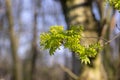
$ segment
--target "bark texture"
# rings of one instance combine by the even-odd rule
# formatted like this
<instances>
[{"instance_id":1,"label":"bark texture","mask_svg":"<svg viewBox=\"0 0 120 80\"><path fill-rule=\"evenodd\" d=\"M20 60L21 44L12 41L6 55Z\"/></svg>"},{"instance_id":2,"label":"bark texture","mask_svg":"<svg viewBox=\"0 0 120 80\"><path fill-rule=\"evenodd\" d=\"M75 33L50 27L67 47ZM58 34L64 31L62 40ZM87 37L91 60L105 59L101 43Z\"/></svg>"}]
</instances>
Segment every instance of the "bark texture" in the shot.
<instances>
[{"instance_id":1,"label":"bark texture","mask_svg":"<svg viewBox=\"0 0 120 80\"><path fill-rule=\"evenodd\" d=\"M94 1L90 0L61 0L62 8L63 6L63 11L65 15L66 21L68 25L68 26L73 25L80 25L84 26L85 31L84 32L84 36L89 37L99 37L100 33L99 35L98 28L99 30L98 24L94 17L94 14L92 12L92 2ZM92 61L92 65L88 66L86 66L85 65L84 70L81 75L79 79L82 80L106 80L106 75L101 59L101 54L98 54L96 58ZM79 74L81 70L80 69L80 61L77 60L74 53L73 54L73 72L78 75ZM98 42L98 38L83 38L85 39L81 40L81 44L88 45L94 43L94 42Z\"/></svg>"}]
</instances>

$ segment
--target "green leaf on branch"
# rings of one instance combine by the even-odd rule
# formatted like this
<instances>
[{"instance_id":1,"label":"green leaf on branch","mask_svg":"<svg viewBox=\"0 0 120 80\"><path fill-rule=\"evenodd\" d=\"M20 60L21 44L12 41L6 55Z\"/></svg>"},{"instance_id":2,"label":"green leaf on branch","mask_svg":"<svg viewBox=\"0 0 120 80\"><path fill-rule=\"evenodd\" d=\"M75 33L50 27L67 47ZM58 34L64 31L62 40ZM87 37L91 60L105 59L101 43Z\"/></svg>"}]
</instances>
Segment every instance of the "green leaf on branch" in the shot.
<instances>
[{"instance_id":1,"label":"green leaf on branch","mask_svg":"<svg viewBox=\"0 0 120 80\"><path fill-rule=\"evenodd\" d=\"M109 1L110 6L111 6L115 9L120 11L120 0L107 0L108 3Z\"/></svg>"},{"instance_id":2,"label":"green leaf on branch","mask_svg":"<svg viewBox=\"0 0 120 80\"><path fill-rule=\"evenodd\" d=\"M78 57L80 60L81 58L81 62L86 63L84 64L90 63L90 59L88 58L93 57L95 57L97 55L98 51L101 47L99 43L92 44L88 46L81 45L80 42L80 41L82 38L81 34L83 33L83 27L81 26L71 26L69 30L65 30L64 31L63 26L52 26L48 32L44 33L43 32L40 36L40 45L43 46L44 49L49 49L50 56L51 55L53 55L57 49L60 49L58 48L62 45L66 48L67 48L71 51L75 53Z\"/></svg>"}]
</instances>

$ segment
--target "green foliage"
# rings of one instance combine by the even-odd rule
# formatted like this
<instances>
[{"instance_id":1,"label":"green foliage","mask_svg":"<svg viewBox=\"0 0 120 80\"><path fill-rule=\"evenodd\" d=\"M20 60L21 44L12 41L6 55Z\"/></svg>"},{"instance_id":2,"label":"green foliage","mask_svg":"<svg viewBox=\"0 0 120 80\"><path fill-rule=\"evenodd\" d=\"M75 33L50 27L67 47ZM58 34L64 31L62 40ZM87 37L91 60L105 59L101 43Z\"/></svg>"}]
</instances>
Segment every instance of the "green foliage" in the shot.
<instances>
[{"instance_id":1,"label":"green foliage","mask_svg":"<svg viewBox=\"0 0 120 80\"><path fill-rule=\"evenodd\" d=\"M54 26L50 27L50 30L46 33L42 33L40 36L40 45L43 46L44 49L49 49L50 56L51 55L53 55L57 48L58 50L61 45L62 45L66 48L67 48L76 54L81 61L85 63L85 64L90 63L90 59L88 58L93 57L95 57L97 53L100 48L100 44L98 43L92 44L88 46L85 46L80 44L80 40L82 37L81 35L83 31L83 27L81 26L70 26L72 27L68 30L64 30L62 26Z\"/></svg>"},{"instance_id":2,"label":"green foliage","mask_svg":"<svg viewBox=\"0 0 120 80\"><path fill-rule=\"evenodd\" d=\"M106 0L109 2L110 6L114 7L116 10L120 10L120 0Z\"/></svg>"}]
</instances>

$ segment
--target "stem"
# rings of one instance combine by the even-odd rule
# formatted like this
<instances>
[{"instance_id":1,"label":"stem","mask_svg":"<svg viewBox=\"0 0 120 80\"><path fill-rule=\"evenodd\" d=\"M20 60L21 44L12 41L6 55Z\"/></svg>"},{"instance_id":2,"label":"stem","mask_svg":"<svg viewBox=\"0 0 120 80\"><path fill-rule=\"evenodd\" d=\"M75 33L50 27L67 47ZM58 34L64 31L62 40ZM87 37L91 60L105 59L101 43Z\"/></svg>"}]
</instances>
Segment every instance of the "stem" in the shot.
<instances>
[{"instance_id":1,"label":"stem","mask_svg":"<svg viewBox=\"0 0 120 80\"><path fill-rule=\"evenodd\" d=\"M120 32L110 40L104 43L106 44L104 45L108 44L118 37L120 36Z\"/></svg>"}]
</instances>

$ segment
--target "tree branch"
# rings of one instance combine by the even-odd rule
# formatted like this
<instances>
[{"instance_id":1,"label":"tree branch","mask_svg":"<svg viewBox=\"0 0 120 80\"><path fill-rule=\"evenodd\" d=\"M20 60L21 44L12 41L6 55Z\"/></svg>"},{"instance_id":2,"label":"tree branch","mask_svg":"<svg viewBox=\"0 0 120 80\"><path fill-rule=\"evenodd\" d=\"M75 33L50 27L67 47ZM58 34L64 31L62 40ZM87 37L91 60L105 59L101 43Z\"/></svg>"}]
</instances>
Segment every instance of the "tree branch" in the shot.
<instances>
[{"instance_id":1,"label":"tree branch","mask_svg":"<svg viewBox=\"0 0 120 80\"><path fill-rule=\"evenodd\" d=\"M65 72L72 78L76 80L78 79L78 76L74 74L71 70L64 66L59 64L59 67Z\"/></svg>"},{"instance_id":2,"label":"tree branch","mask_svg":"<svg viewBox=\"0 0 120 80\"><path fill-rule=\"evenodd\" d=\"M118 34L111 39L109 40L107 40L101 37L100 38L98 37L81 37L84 38L94 38L104 40L106 42L104 44L106 45L113 41L115 39L119 37L120 35L120 31Z\"/></svg>"},{"instance_id":3,"label":"tree branch","mask_svg":"<svg viewBox=\"0 0 120 80\"><path fill-rule=\"evenodd\" d=\"M120 36L120 32L110 40L106 42L105 41L105 45L109 44L111 42L115 39L119 37Z\"/></svg>"}]
</instances>

